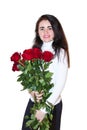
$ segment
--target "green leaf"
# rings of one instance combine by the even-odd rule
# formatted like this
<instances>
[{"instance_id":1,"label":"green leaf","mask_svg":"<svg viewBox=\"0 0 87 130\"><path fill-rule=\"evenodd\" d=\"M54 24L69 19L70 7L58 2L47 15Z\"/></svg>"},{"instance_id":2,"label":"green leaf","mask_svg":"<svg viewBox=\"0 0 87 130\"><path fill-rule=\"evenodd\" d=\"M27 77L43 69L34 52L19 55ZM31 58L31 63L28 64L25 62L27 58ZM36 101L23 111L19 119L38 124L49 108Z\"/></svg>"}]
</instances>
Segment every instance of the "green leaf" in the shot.
<instances>
[{"instance_id":1,"label":"green leaf","mask_svg":"<svg viewBox=\"0 0 87 130\"><path fill-rule=\"evenodd\" d=\"M50 72L48 72L45 76L46 78L50 78L53 74Z\"/></svg>"},{"instance_id":2,"label":"green leaf","mask_svg":"<svg viewBox=\"0 0 87 130\"><path fill-rule=\"evenodd\" d=\"M24 66L23 66L19 64L18 66L19 70L23 71L24 70Z\"/></svg>"},{"instance_id":3,"label":"green leaf","mask_svg":"<svg viewBox=\"0 0 87 130\"><path fill-rule=\"evenodd\" d=\"M29 71L32 70L32 66L30 62L29 63L27 67L28 72Z\"/></svg>"},{"instance_id":4,"label":"green leaf","mask_svg":"<svg viewBox=\"0 0 87 130\"><path fill-rule=\"evenodd\" d=\"M44 79L40 79L39 81L43 87L44 86L45 86L46 83L45 83Z\"/></svg>"},{"instance_id":5,"label":"green leaf","mask_svg":"<svg viewBox=\"0 0 87 130\"><path fill-rule=\"evenodd\" d=\"M49 65L45 63L44 66L44 70L48 69Z\"/></svg>"},{"instance_id":6,"label":"green leaf","mask_svg":"<svg viewBox=\"0 0 87 130\"><path fill-rule=\"evenodd\" d=\"M37 123L35 124L37 125L34 125L33 129L37 130L39 126L39 122Z\"/></svg>"},{"instance_id":7,"label":"green leaf","mask_svg":"<svg viewBox=\"0 0 87 130\"><path fill-rule=\"evenodd\" d=\"M31 125L34 121L35 120L30 120L26 122L26 127L32 126Z\"/></svg>"}]
</instances>

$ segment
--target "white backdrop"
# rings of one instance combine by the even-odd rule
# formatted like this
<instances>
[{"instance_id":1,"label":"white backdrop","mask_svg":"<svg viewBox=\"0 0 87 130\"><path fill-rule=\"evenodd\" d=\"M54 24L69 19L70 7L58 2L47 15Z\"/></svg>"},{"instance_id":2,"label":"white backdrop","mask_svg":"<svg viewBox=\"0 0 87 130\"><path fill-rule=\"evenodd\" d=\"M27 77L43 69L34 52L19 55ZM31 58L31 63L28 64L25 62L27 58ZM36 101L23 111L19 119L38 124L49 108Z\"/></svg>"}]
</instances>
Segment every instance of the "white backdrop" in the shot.
<instances>
[{"instance_id":1,"label":"white backdrop","mask_svg":"<svg viewBox=\"0 0 87 130\"><path fill-rule=\"evenodd\" d=\"M2 0L0 3L0 57L0 109L0 130L21 130L22 121L24 113L28 100L29 96L27 91L22 91L21 93L22 86L16 82L17 77L18 73L16 72L13 73L11 70L12 64L10 61L10 57L13 52L18 51L22 51L27 48L31 47L34 36L34 32L35 24L38 18L43 14L50 14L54 15L58 18L61 23L63 27L69 44L71 63L71 67L69 70L68 76L67 80L66 85L62 93L63 103L63 109L61 126L61 130L86 130L87 128L87 88L86 90L87 84L87 61L86 57L87 55L87 51L86 47L87 41L86 34L87 36L87 9L86 0L43 0L45 1L37 0L31 0L33 1L25 0Z\"/></svg>"}]
</instances>

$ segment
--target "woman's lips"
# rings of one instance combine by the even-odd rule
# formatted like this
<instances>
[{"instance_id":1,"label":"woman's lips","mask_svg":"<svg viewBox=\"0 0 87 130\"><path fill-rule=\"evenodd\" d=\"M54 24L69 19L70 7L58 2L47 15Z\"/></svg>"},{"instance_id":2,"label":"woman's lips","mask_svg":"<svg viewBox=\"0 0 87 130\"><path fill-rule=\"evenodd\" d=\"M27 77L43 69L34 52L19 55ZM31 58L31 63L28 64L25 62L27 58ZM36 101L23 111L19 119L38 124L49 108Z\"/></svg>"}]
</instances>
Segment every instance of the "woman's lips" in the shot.
<instances>
[{"instance_id":1,"label":"woman's lips","mask_svg":"<svg viewBox=\"0 0 87 130\"><path fill-rule=\"evenodd\" d=\"M44 38L49 38L50 36L49 35L45 35L45 36L42 37Z\"/></svg>"}]
</instances>

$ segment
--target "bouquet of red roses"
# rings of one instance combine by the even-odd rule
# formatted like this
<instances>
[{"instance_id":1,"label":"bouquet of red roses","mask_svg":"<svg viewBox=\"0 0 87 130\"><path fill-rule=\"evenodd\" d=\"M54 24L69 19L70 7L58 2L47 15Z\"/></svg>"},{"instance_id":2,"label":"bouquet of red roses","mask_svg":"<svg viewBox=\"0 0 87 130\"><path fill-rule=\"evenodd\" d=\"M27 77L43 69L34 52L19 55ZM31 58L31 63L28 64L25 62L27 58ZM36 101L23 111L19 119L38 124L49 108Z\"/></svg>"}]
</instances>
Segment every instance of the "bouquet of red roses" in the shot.
<instances>
[{"instance_id":1,"label":"bouquet of red roses","mask_svg":"<svg viewBox=\"0 0 87 130\"><path fill-rule=\"evenodd\" d=\"M21 71L21 74L18 75L18 77L17 81L21 83L23 87L23 90L28 89L30 91L38 91L40 93L43 89L43 97L41 101L40 102L36 102L35 98L34 100L35 100L33 107L31 109L31 117L25 116L27 117L24 117L29 119L26 123L26 127L28 127L28 126L35 130L37 130L39 128L41 130L49 130L50 126L50 121L48 120L52 120L52 116L51 112L53 108L50 103L48 106L46 102L47 100L47 99L51 94L50 89L54 86L52 82L51 84L52 74L53 73L48 70L49 66L52 62L51 60L52 60L54 56L51 52L47 51L42 52L39 48L30 48L32 49L28 49L24 50L22 54L18 52L15 52L10 58L13 63L12 70L15 71ZM36 110L42 109L40 108L46 109L47 113L45 116L45 117L42 122L39 122L35 117Z\"/></svg>"}]
</instances>

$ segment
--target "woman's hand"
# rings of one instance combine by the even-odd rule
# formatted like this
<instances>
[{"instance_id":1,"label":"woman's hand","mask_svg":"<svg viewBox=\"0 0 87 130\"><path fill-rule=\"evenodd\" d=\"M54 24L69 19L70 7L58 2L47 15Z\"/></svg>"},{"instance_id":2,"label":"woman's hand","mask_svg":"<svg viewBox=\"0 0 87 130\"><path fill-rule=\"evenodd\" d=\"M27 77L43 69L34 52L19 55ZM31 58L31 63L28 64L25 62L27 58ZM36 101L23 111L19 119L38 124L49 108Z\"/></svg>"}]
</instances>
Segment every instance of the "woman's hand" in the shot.
<instances>
[{"instance_id":1,"label":"woman's hand","mask_svg":"<svg viewBox=\"0 0 87 130\"><path fill-rule=\"evenodd\" d=\"M42 100L43 92L42 90L39 94L39 92L35 92L35 97L37 102L41 102L39 101Z\"/></svg>"},{"instance_id":2,"label":"woman's hand","mask_svg":"<svg viewBox=\"0 0 87 130\"><path fill-rule=\"evenodd\" d=\"M30 92L29 92L33 98L34 100L35 98L37 102L41 102L39 101L42 100L43 92L42 90L40 93L36 91L32 91Z\"/></svg>"},{"instance_id":3,"label":"woman's hand","mask_svg":"<svg viewBox=\"0 0 87 130\"><path fill-rule=\"evenodd\" d=\"M36 110L36 112L35 116L40 123L44 118L45 116L45 113L40 110Z\"/></svg>"}]
</instances>

